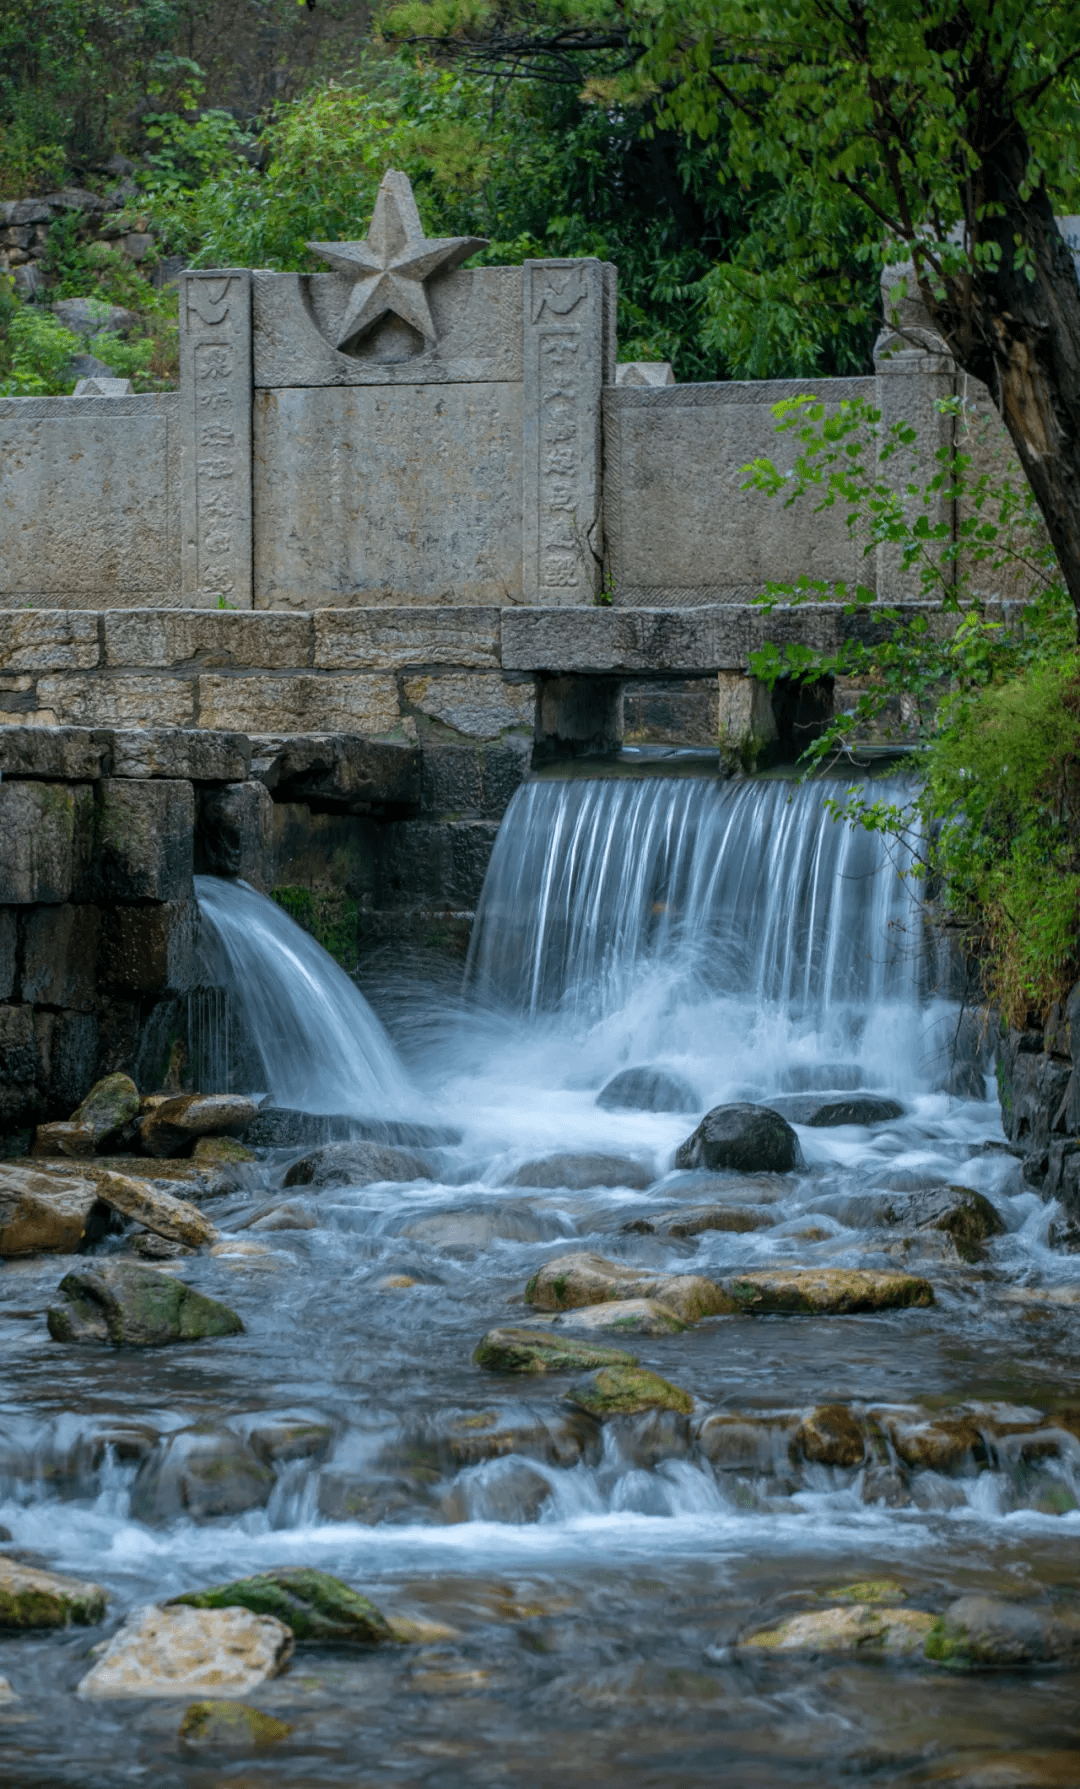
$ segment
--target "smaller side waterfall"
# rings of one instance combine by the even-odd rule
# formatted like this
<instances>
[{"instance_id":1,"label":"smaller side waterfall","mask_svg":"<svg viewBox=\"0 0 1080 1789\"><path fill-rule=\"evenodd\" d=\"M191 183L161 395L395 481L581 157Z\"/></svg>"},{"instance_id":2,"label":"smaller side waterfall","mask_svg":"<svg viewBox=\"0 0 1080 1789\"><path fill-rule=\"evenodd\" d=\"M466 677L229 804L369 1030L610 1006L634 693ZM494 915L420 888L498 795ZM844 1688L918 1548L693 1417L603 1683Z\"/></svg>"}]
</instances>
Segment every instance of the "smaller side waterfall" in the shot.
<instances>
[{"instance_id":1,"label":"smaller side waterfall","mask_svg":"<svg viewBox=\"0 0 1080 1789\"><path fill-rule=\"evenodd\" d=\"M278 906L246 884L197 875L194 882L204 929L204 951L212 961L213 977L240 1010L262 1064L266 1090L280 1103L313 1112L385 1117L403 1111L412 1091L391 1043L367 1001L328 953Z\"/></svg>"}]
</instances>

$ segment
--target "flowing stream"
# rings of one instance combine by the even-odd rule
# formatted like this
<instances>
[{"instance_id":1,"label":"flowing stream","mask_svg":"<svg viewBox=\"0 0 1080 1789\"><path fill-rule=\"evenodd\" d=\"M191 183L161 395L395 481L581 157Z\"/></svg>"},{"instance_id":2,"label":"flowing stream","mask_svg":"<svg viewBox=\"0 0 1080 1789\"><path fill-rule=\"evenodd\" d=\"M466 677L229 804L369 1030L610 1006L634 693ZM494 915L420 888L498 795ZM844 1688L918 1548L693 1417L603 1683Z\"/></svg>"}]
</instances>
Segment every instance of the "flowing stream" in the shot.
<instances>
[{"instance_id":1,"label":"flowing stream","mask_svg":"<svg viewBox=\"0 0 1080 1789\"><path fill-rule=\"evenodd\" d=\"M227 1784L618 1785L1031 1784L1080 1784L1080 1675L1072 1669L961 1678L926 1664L751 1654L739 1641L855 1582L890 1578L908 1607L936 1612L966 1590L1046 1599L1072 1595L1080 1534L1079 1259L1049 1246L1052 1213L1025 1184L1001 1132L996 1098L948 993L948 968L929 945L908 863L825 815L822 786L691 777L548 777L520 789L499 831L460 993L404 978L364 996L286 916L245 886L200 879L198 892L219 974L257 1046L259 1091L282 1107L412 1125L431 1177L319 1189L282 1185L303 1144L271 1151L204 1207L226 1237L217 1250L164 1265L241 1313L245 1335L190 1347L124 1353L51 1344L42 1317L65 1266L54 1255L6 1263L0 1279L0 1524L29 1558L103 1583L113 1598L106 1634L132 1606L279 1564L310 1564L346 1577L386 1610L443 1624L423 1645L357 1650L309 1647L251 1699L292 1725L290 1738L258 1755L201 1754L177 1741L177 1704L77 1702L73 1694L101 1630L0 1638L0 1667L20 1699L0 1706L0 1783L107 1789L130 1780L191 1789ZM843 1317L715 1317L681 1333L619 1341L695 1400L691 1418L652 1414L593 1425L564 1401L565 1379L496 1377L471 1364L476 1342L493 1325L529 1319L524 1284L553 1255L583 1248L633 1267L719 1276L751 1266L905 1269L932 1281L932 1307ZM676 1172L673 1153L710 1106L735 1099L773 1104L796 1124L806 1167L789 1175ZM947 1235L896 1215L921 1194L953 1185L984 1193L1002 1231L965 1255ZM866 1442L856 1464L815 1463L795 1439L809 1410L842 1405ZM640 1067L684 1110L610 1109L596 1099L614 1074ZM823 1102L889 1095L901 1116L823 1128L806 1121ZM730 1207L738 1226L681 1236L653 1221L705 1202ZM552 1155L618 1158L602 1186L571 1161L538 1186L535 1162ZM185 1465L203 1446L222 1449L216 1492L192 1491Z\"/></svg>"}]
</instances>

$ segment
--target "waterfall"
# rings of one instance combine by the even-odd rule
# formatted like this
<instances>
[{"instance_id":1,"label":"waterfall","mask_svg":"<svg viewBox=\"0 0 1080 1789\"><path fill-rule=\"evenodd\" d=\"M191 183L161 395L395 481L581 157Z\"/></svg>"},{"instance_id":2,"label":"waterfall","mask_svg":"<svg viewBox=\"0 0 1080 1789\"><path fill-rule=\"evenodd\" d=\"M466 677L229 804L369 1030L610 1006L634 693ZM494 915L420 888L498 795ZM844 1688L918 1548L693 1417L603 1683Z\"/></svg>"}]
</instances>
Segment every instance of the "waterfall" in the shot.
<instances>
[{"instance_id":1,"label":"waterfall","mask_svg":"<svg viewBox=\"0 0 1080 1789\"><path fill-rule=\"evenodd\" d=\"M246 884L197 875L194 883L204 930L204 950L212 959L212 977L238 1009L265 1074L265 1087L279 1105L296 1106L310 1112L384 1117L402 1111L413 1093L390 1041L367 1001L328 953L278 906ZM221 1028L228 1025L228 1002L222 1002Z\"/></svg>"}]
</instances>

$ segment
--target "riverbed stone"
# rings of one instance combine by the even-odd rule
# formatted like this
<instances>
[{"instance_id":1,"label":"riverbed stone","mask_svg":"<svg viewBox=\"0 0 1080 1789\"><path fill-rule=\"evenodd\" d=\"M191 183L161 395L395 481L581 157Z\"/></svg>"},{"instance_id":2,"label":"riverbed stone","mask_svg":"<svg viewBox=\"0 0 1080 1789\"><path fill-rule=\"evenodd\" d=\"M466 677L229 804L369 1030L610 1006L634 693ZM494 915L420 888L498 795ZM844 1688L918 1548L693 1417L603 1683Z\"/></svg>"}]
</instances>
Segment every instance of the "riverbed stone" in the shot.
<instances>
[{"instance_id":1,"label":"riverbed stone","mask_svg":"<svg viewBox=\"0 0 1080 1789\"><path fill-rule=\"evenodd\" d=\"M951 1415L947 1412L927 1420L917 1412L882 1411L878 1418L900 1462L913 1471L931 1471L943 1474L952 1474L978 1463L986 1463L986 1448L978 1424L967 1414Z\"/></svg>"},{"instance_id":2,"label":"riverbed stone","mask_svg":"<svg viewBox=\"0 0 1080 1789\"><path fill-rule=\"evenodd\" d=\"M922 1611L860 1603L796 1614L773 1627L760 1630L740 1642L740 1648L765 1654L798 1653L809 1655L833 1653L908 1657L920 1655L934 1626L935 1616Z\"/></svg>"},{"instance_id":3,"label":"riverbed stone","mask_svg":"<svg viewBox=\"0 0 1080 1789\"><path fill-rule=\"evenodd\" d=\"M800 1121L813 1128L828 1128L848 1125L867 1126L896 1120L904 1116L905 1108L900 1102L886 1097L867 1094L853 1094L840 1099L818 1103L812 1112Z\"/></svg>"},{"instance_id":4,"label":"riverbed stone","mask_svg":"<svg viewBox=\"0 0 1080 1789\"><path fill-rule=\"evenodd\" d=\"M433 1158L421 1151L368 1142L327 1144L293 1164L287 1172L283 1183L286 1187L309 1186L315 1189L329 1189L346 1186L364 1186L380 1182L408 1182L435 1178L436 1169Z\"/></svg>"},{"instance_id":5,"label":"riverbed stone","mask_svg":"<svg viewBox=\"0 0 1080 1789\"><path fill-rule=\"evenodd\" d=\"M77 1687L76 1695L87 1698L156 1697L195 1697L222 1693L245 1694L284 1671L295 1645L290 1628L273 1617L256 1615L243 1608L205 1609L151 1605L135 1611L111 1639L101 1657Z\"/></svg>"},{"instance_id":6,"label":"riverbed stone","mask_svg":"<svg viewBox=\"0 0 1080 1789\"><path fill-rule=\"evenodd\" d=\"M682 1239L692 1238L710 1231L740 1234L774 1226L776 1220L765 1209L741 1207L736 1205L699 1205L632 1219L621 1226L624 1233L651 1234Z\"/></svg>"},{"instance_id":7,"label":"riverbed stone","mask_svg":"<svg viewBox=\"0 0 1080 1789\"><path fill-rule=\"evenodd\" d=\"M796 1418L789 1413L743 1414L722 1412L710 1412L700 1420L695 1437L696 1448L718 1470L739 1472L774 1473L788 1466L791 1442L796 1426Z\"/></svg>"},{"instance_id":8,"label":"riverbed stone","mask_svg":"<svg viewBox=\"0 0 1080 1789\"><path fill-rule=\"evenodd\" d=\"M60 1156L75 1159L93 1157L95 1145L94 1133L90 1126L66 1120L36 1126L32 1154L34 1158L53 1158Z\"/></svg>"},{"instance_id":9,"label":"riverbed stone","mask_svg":"<svg viewBox=\"0 0 1080 1789\"><path fill-rule=\"evenodd\" d=\"M140 1097L134 1081L124 1073L113 1073L96 1082L80 1105L71 1115L71 1123L88 1127L92 1133L95 1146L106 1144L111 1137L117 1135L139 1115Z\"/></svg>"},{"instance_id":10,"label":"riverbed stone","mask_svg":"<svg viewBox=\"0 0 1080 1789\"><path fill-rule=\"evenodd\" d=\"M272 1615L291 1629L297 1640L372 1644L392 1639L390 1627L380 1610L363 1595L338 1578L307 1566L277 1569L215 1587L181 1594L169 1606L183 1605L200 1609L246 1608L257 1615Z\"/></svg>"},{"instance_id":11,"label":"riverbed stone","mask_svg":"<svg viewBox=\"0 0 1080 1789\"><path fill-rule=\"evenodd\" d=\"M204 1135L197 1138L192 1151L192 1161L209 1166L236 1166L253 1163L258 1159L251 1149L234 1137L218 1135Z\"/></svg>"},{"instance_id":12,"label":"riverbed stone","mask_svg":"<svg viewBox=\"0 0 1080 1789\"><path fill-rule=\"evenodd\" d=\"M565 1233L554 1213L538 1211L526 1204L518 1202L504 1205L488 1204L409 1217L396 1231L401 1236L446 1248L485 1248L498 1239L527 1243L550 1241Z\"/></svg>"},{"instance_id":13,"label":"riverbed stone","mask_svg":"<svg viewBox=\"0 0 1080 1789\"><path fill-rule=\"evenodd\" d=\"M156 1187L148 1181L130 1176L107 1172L96 1176L97 1196L113 1209L164 1239L195 1249L220 1241L220 1233L196 1206Z\"/></svg>"},{"instance_id":14,"label":"riverbed stone","mask_svg":"<svg viewBox=\"0 0 1080 1789\"><path fill-rule=\"evenodd\" d=\"M595 1105L605 1110L637 1110L668 1113L691 1113L700 1109L700 1102L693 1088L681 1078L666 1071L648 1066L640 1066L620 1071L608 1081L597 1096Z\"/></svg>"},{"instance_id":15,"label":"riverbed stone","mask_svg":"<svg viewBox=\"0 0 1080 1789\"><path fill-rule=\"evenodd\" d=\"M267 1465L303 1459L319 1462L327 1455L334 1436L333 1425L316 1417L283 1415L265 1417L258 1420L247 1430L247 1442Z\"/></svg>"},{"instance_id":16,"label":"riverbed stone","mask_svg":"<svg viewBox=\"0 0 1080 1789\"><path fill-rule=\"evenodd\" d=\"M193 1290L176 1276L129 1261L98 1261L65 1275L57 1291L62 1301L48 1310L48 1329L54 1341L84 1344L108 1342L115 1346L151 1347L238 1334L245 1328L240 1318L226 1306Z\"/></svg>"},{"instance_id":17,"label":"riverbed stone","mask_svg":"<svg viewBox=\"0 0 1080 1789\"><path fill-rule=\"evenodd\" d=\"M599 1153L577 1152L559 1152L524 1163L507 1178L506 1186L582 1191L601 1186L645 1190L652 1182L651 1166L637 1159Z\"/></svg>"},{"instance_id":18,"label":"riverbed stone","mask_svg":"<svg viewBox=\"0 0 1080 1789\"><path fill-rule=\"evenodd\" d=\"M146 1523L169 1523L183 1517L196 1521L237 1515L265 1505L276 1483L274 1472L235 1433L200 1426L174 1433L165 1439L141 1465L131 1493L131 1516Z\"/></svg>"},{"instance_id":19,"label":"riverbed stone","mask_svg":"<svg viewBox=\"0 0 1080 1789\"><path fill-rule=\"evenodd\" d=\"M140 1128L140 1144L147 1154L161 1158L187 1153L199 1137L210 1135L240 1136L256 1117L257 1109L255 1102L241 1095L227 1094L210 1095L198 1093L173 1096L147 1112Z\"/></svg>"},{"instance_id":20,"label":"riverbed stone","mask_svg":"<svg viewBox=\"0 0 1080 1789\"><path fill-rule=\"evenodd\" d=\"M792 1313L827 1315L927 1306L934 1302L933 1288L925 1279L904 1273L836 1268L752 1270L723 1280L720 1287L731 1302L724 1308L757 1315Z\"/></svg>"},{"instance_id":21,"label":"riverbed stone","mask_svg":"<svg viewBox=\"0 0 1080 1789\"><path fill-rule=\"evenodd\" d=\"M191 1704L185 1712L178 1731L178 1738L187 1746L244 1750L260 1748L280 1742L293 1732L292 1726L265 1711L241 1702L219 1699L208 1699Z\"/></svg>"},{"instance_id":22,"label":"riverbed stone","mask_svg":"<svg viewBox=\"0 0 1080 1789\"><path fill-rule=\"evenodd\" d=\"M104 1618L109 1593L96 1584L32 1567L7 1557L0 1557L0 1630L11 1629L25 1632L96 1624Z\"/></svg>"},{"instance_id":23,"label":"riverbed stone","mask_svg":"<svg viewBox=\"0 0 1080 1789\"><path fill-rule=\"evenodd\" d=\"M862 1464L866 1451L866 1441L862 1427L847 1406L840 1404L818 1406L803 1419L794 1437L794 1446L808 1462L832 1467L853 1468Z\"/></svg>"},{"instance_id":24,"label":"riverbed stone","mask_svg":"<svg viewBox=\"0 0 1080 1789\"><path fill-rule=\"evenodd\" d=\"M729 1169L749 1173L766 1171L787 1173L805 1166L797 1135L791 1125L773 1108L738 1102L711 1108L691 1136L676 1150L675 1167L682 1169Z\"/></svg>"},{"instance_id":25,"label":"riverbed stone","mask_svg":"<svg viewBox=\"0 0 1080 1789\"><path fill-rule=\"evenodd\" d=\"M961 1259L980 1259L984 1242L1005 1232L1005 1224L991 1201L975 1190L959 1186L947 1186L928 1189L888 1201L881 1213L883 1220L890 1224L922 1231L935 1231L950 1236Z\"/></svg>"},{"instance_id":26,"label":"riverbed stone","mask_svg":"<svg viewBox=\"0 0 1080 1789\"><path fill-rule=\"evenodd\" d=\"M654 1275L587 1252L563 1255L544 1265L529 1281L525 1290L526 1301L538 1309L555 1311L625 1299L653 1298L690 1324L707 1315L729 1312L739 1307L711 1281L699 1275Z\"/></svg>"},{"instance_id":27,"label":"riverbed stone","mask_svg":"<svg viewBox=\"0 0 1080 1789\"><path fill-rule=\"evenodd\" d=\"M546 1329L518 1328L498 1328L490 1331L482 1338L472 1356L474 1364L493 1372L537 1375L568 1371L583 1371L607 1365L637 1365L636 1357L621 1350L593 1345Z\"/></svg>"},{"instance_id":28,"label":"riverbed stone","mask_svg":"<svg viewBox=\"0 0 1080 1789\"><path fill-rule=\"evenodd\" d=\"M665 1335L684 1332L690 1325L656 1298L627 1298L577 1308L555 1316L552 1327L560 1333L570 1330L595 1333L609 1331L617 1335Z\"/></svg>"},{"instance_id":29,"label":"riverbed stone","mask_svg":"<svg viewBox=\"0 0 1080 1789\"><path fill-rule=\"evenodd\" d=\"M4 1162L0 1166L0 1259L46 1252L71 1253L100 1239L107 1227L108 1215L91 1180L48 1173Z\"/></svg>"},{"instance_id":30,"label":"riverbed stone","mask_svg":"<svg viewBox=\"0 0 1080 1789\"><path fill-rule=\"evenodd\" d=\"M928 1635L925 1648L926 1658L950 1668L960 1670L1015 1669L1080 1659L1080 1621L1074 1616L1063 1617L1046 1608L991 1596L969 1595L953 1602Z\"/></svg>"},{"instance_id":31,"label":"riverbed stone","mask_svg":"<svg viewBox=\"0 0 1080 1789\"><path fill-rule=\"evenodd\" d=\"M601 1367L573 1384L566 1393L567 1399L590 1415L602 1419L610 1416L639 1414L651 1410L666 1410L687 1416L693 1409L693 1400L690 1394L640 1366L618 1365Z\"/></svg>"}]
</instances>

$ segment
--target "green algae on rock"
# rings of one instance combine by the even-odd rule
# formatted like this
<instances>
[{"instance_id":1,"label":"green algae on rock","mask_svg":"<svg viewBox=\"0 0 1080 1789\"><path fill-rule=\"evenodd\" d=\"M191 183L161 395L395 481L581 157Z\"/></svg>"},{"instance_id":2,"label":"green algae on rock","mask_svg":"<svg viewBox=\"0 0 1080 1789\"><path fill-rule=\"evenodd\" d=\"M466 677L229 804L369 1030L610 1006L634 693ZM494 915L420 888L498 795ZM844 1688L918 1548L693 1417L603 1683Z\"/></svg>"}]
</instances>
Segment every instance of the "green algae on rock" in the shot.
<instances>
[{"instance_id":1,"label":"green algae on rock","mask_svg":"<svg viewBox=\"0 0 1080 1789\"><path fill-rule=\"evenodd\" d=\"M140 1097L134 1081L124 1073L113 1073L97 1082L71 1116L71 1124L87 1127L92 1133L95 1145L122 1130L138 1116L140 1108Z\"/></svg>"},{"instance_id":2,"label":"green algae on rock","mask_svg":"<svg viewBox=\"0 0 1080 1789\"><path fill-rule=\"evenodd\" d=\"M636 1366L636 1357L620 1350L598 1346L550 1331L521 1328L495 1328L482 1338L473 1355L473 1363L493 1372L526 1374L542 1374L567 1371L583 1371L604 1366Z\"/></svg>"},{"instance_id":3,"label":"green algae on rock","mask_svg":"<svg viewBox=\"0 0 1080 1789\"><path fill-rule=\"evenodd\" d=\"M181 1605L206 1609L243 1607L258 1615L272 1616L285 1623L299 1640L373 1644L393 1638L391 1627L380 1611L360 1593L332 1575L308 1567L281 1568L205 1590L185 1593L171 1600L170 1606Z\"/></svg>"},{"instance_id":4,"label":"green algae on rock","mask_svg":"<svg viewBox=\"0 0 1080 1789\"><path fill-rule=\"evenodd\" d=\"M957 1599L933 1625L926 1639L925 1652L927 1659L951 1669L963 1671L1021 1668L1080 1659L1080 1619L1059 1617L1051 1610L991 1596L971 1595Z\"/></svg>"},{"instance_id":5,"label":"green algae on rock","mask_svg":"<svg viewBox=\"0 0 1080 1789\"><path fill-rule=\"evenodd\" d=\"M186 1710L178 1731L178 1738L187 1744L244 1749L259 1747L280 1742L293 1732L291 1725L263 1711L236 1701L210 1699L193 1703Z\"/></svg>"},{"instance_id":6,"label":"green algae on rock","mask_svg":"<svg viewBox=\"0 0 1080 1789\"><path fill-rule=\"evenodd\" d=\"M740 1308L707 1277L689 1274L651 1274L590 1252L576 1252L557 1257L543 1266L526 1284L525 1299L537 1309L557 1311L627 1299L653 1298L688 1324L709 1315L728 1312Z\"/></svg>"},{"instance_id":7,"label":"green algae on rock","mask_svg":"<svg viewBox=\"0 0 1080 1789\"><path fill-rule=\"evenodd\" d=\"M569 1401L597 1418L618 1415L634 1415L650 1410L670 1410L679 1414L689 1414L693 1408L693 1400L687 1392L639 1366L607 1366L599 1369L571 1386L566 1395Z\"/></svg>"},{"instance_id":8,"label":"green algae on rock","mask_svg":"<svg viewBox=\"0 0 1080 1789\"><path fill-rule=\"evenodd\" d=\"M104 1618L108 1596L105 1590L93 1583L33 1568L6 1557L0 1557L0 1629L35 1631L64 1628L70 1625L94 1625Z\"/></svg>"},{"instance_id":9,"label":"green algae on rock","mask_svg":"<svg viewBox=\"0 0 1080 1789\"><path fill-rule=\"evenodd\" d=\"M805 1417L796 1432L793 1445L811 1463L852 1469L862 1463L866 1452L866 1441L862 1428L846 1405L835 1404L818 1407Z\"/></svg>"},{"instance_id":10,"label":"green algae on rock","mask_svg":"<svg viewBox=\"0 0 1080 1789\"><path fill-rule=\"evenodd\" d=\"M107 1342L115 1346L148 1347L234 1335L244 1331L242 1320L230 1308L188 1287L184 1281L163 1272L127 1261L101 1261L66 1274L57 1291L65 1302L48 1309L48 1329L56 1342L84 1344Z\"/></svg>"},{"instance_id":11,"label":"green algae on rock","mask_svg":"<svg viewBox=\"0 0 1080 1789\"><path fill-rule=\"evenodd\" d=\"M729 1301L725 1309L760 1315L791 1314L841 1315L849 1313L928 1306L934 1303L933 1289L927 1280L905 1273L853 1269L849 1268L756 1270L723 1279L721 1286Z\"/></svg>"},{"instance_id":12,"label":"green algae on rock","mask_svg":"<svg viewBox=\"0 0 1080 1789\"><path fill-rule=\"evenodd\" d=\"M910 1656L920 1654L935 1623L935 1616L921 1611L871 1605L866 1602L799 1614L741 1640L740 1647L766 1653L851 1653L873 1656Z\"/></svg>"}]
</instances>

